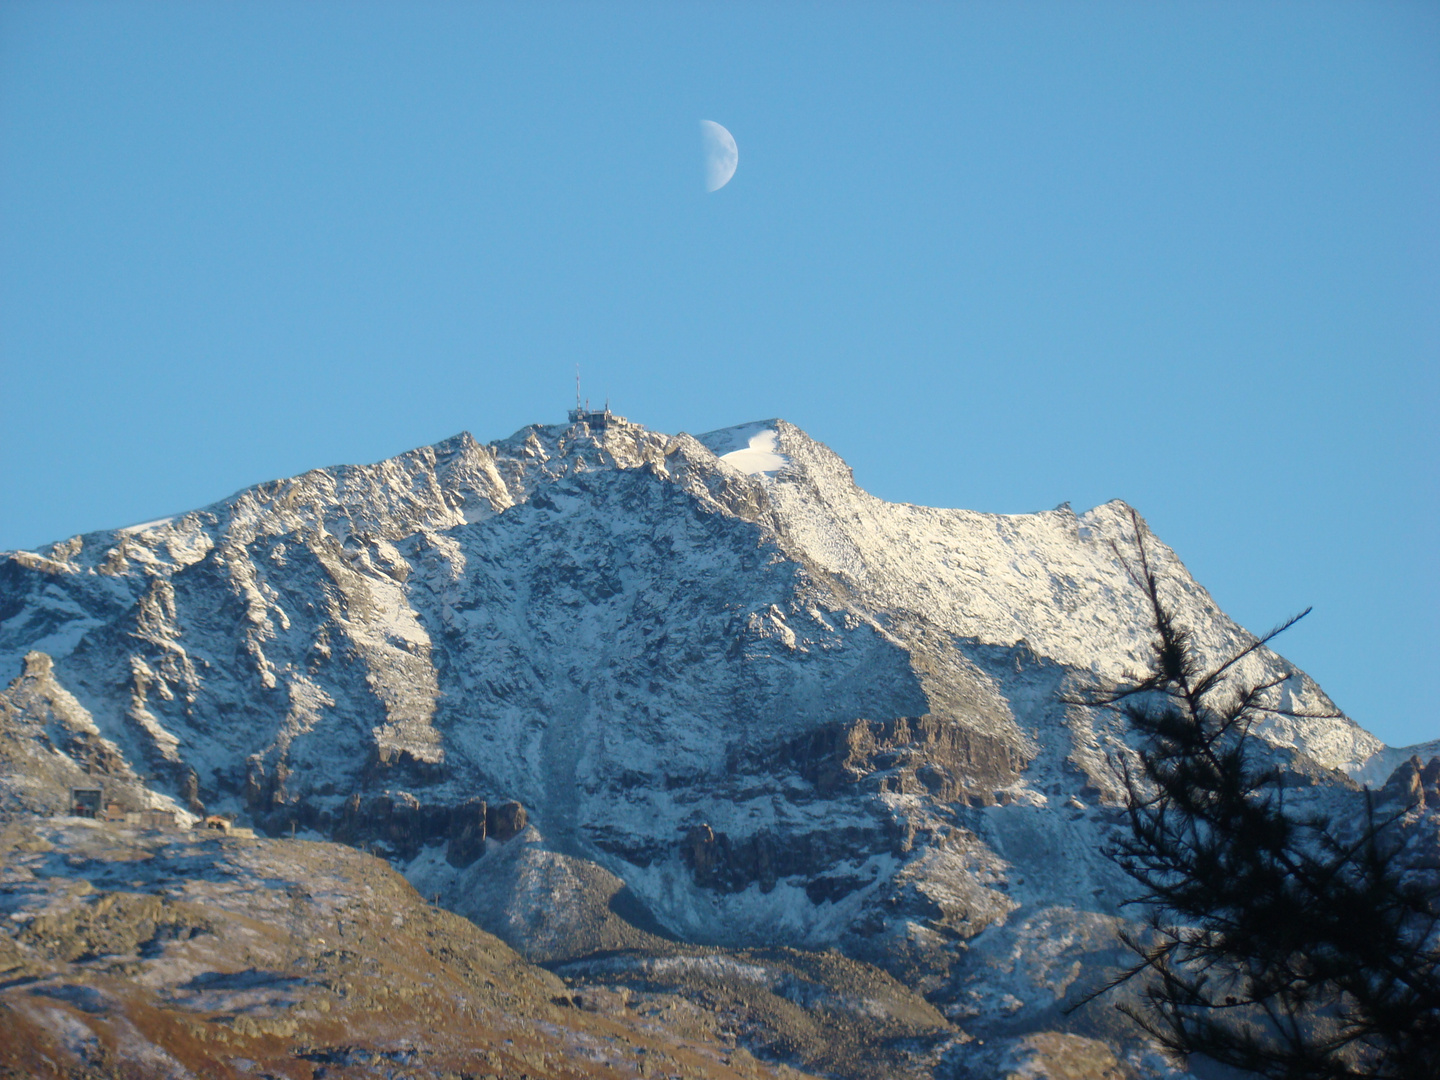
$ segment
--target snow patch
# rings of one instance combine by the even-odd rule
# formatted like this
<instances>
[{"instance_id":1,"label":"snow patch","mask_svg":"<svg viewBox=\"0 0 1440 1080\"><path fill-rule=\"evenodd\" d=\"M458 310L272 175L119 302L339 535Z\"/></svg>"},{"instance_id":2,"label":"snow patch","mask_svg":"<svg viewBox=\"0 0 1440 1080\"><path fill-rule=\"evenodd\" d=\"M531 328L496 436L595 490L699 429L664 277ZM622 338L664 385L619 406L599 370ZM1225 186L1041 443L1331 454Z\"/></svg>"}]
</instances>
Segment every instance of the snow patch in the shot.
<instances>
[{"instance_id":1,"label":"snow patch","mask_svg":"<svg viewBox=\"0 0 1440 1080\"><path fill-rule=\"evenodd\" d=\"M789 465L790 459L779 452L778 421L768 420L740 425L707 433L698 437L699 442L718 456L720 461L740 472L755 475L773 473Z\"/></svg>"},{"instance_id":2,"label":"snow patch","mask_svg":"<svg viewBox=\"0 0 1440 1080\"><path fill-rule=\"evenodd\" d=\"M747 474L766 474L775 472L789 465L788 458L777 452L778 444L778 433L771 429L754 434L749 441L747 448L731 452L720 457L721 462Z\"/></svg>"},{"instance_id":3,"label":"snow patch","mask_svg":"<svg viewBox=\"0 0 1440 1080\"><path fill-rule=\"evenodd\" d=\"M121 528L116 530L117 534L137 534L147 532L169 524L173 521L175 517L171 516Z\"/></svg>"}]
</instances>

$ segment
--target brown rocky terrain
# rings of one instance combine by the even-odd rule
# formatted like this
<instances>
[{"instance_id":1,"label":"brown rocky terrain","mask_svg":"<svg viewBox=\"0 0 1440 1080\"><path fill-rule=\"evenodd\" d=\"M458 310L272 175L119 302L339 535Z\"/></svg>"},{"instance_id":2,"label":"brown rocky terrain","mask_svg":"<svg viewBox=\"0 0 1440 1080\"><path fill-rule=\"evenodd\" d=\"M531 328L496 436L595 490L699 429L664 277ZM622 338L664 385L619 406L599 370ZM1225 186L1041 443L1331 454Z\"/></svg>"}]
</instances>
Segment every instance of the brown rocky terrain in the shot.
<instances>
[{"instance_id":1,"label":"brown rocky terrain","mask_svg":"<svg viewBox=\"0 0 1440 1080\"><path fill-rule=\"evenodd\" d=\"M589 987L578 993L459 916L431 906L382 861L344 846L303 841L234 839L171 831L137 831L74 818L11 820L0 833L0 1077L282 1077L306 1080L385 1076L476 1078L800 1077L793 1069L759 1062L725 1034L725 1018L665 992Z\"/></svg>"}]
</instances>

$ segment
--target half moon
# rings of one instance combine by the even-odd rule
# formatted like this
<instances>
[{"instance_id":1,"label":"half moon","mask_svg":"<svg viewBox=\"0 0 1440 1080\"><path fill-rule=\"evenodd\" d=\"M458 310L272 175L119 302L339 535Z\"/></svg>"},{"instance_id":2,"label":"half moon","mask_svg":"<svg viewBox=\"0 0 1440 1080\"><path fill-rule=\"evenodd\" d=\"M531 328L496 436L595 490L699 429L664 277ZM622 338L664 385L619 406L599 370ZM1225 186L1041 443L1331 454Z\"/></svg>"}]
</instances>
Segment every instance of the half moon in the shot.
<instances>
[{"instance_id":1,"label":"half moon","mask_svg":"<svg viewBox=\"0 0 1440 1080\"><path fill-rule=\"evenodd\" d=\"M703 119L700 123L704 155L705 183L707 192L713 192L724 186L733 176L738 165L738 148L732 135L725 127L713 121Z\"/></svg>"}]
</instances>

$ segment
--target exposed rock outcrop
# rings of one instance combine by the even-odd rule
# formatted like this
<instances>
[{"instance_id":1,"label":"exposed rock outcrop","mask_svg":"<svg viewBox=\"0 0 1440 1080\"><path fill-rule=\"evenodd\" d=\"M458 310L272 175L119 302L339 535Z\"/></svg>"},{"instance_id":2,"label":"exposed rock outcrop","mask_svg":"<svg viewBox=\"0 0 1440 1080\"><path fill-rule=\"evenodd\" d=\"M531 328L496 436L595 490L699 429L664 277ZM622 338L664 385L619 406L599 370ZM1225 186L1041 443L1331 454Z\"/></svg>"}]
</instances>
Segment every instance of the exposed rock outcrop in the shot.
<instances>
[{"instance_id":1,"label":"exposed rock outcrop","mask_svg":"<svg viewBox=\"0 0 1440 1080\"><path fill-rule=\"evenodd\" d=\"M681 845L682 856L699 886L726 892L739 892L758 882L761 892L770 893L780 879L798 877L812 879L806 888L813 902L840 897L871 881L849 876L826 876L837 865L878 853L903 854L901 837L876 826L869 828L848 824L805 834L780 836L766 829L743 837L732 837L703 823L689 829Z\"/></svg>"},{"instance_id":2,"label":"exposed rock outcrop","mask_svg":"<svg viewBox=\"0 0 1440 1080\"><path fill-rule=\"evenodd\" d=\"M1427 765L1417 756L1412 756L1396 767L1379 792L1379 802L1391 809L1424 811L1427 807L1440 808L1440 756L1432 757Z\"/></svg>"},{"instance_id":3,"label":"exposed rock outcrop","mask_svg":"<svg viewBox=\"0 0 1440 1080\"><path fill-rule=\"evenodd\" d=\"M357 792L346 799L337 815L323 811L306 813L306 803L295 806L296 820L351 846L378 850L400 862L410 861L426 846L445 845L447 862L456 867L466 867L484 854L486 838L505 842L524 829L526 810L518 801L489 806L484 799L472 798L456 804L421 803L413 793L400 791L366 797Z\"/></svg>"},{"instance_id":4,"label":"exposed rock outcrop","mask_svg":"<svg viewBox=\"0 0 1440 1080\"><path fill-rule=\"evenodd\" d=\"M484 799L471 799L451 810L446 855L447 862L454 867L461 868L468 866L483 854L488 825L488 808Z\"/></svg>"},{"instance_id":5,"label":"exposed rock outcrop","mask_svg":"<svg viewBox=\"0 0 1440 1080\"><path fill-rule=\"evenodd\" d=\"M966 726L963 721L926 714L918 718L900 717L888 721L854 720L824 724L782 745L772 759L778 764L791 765L825 797L841 793L846 786L866 783L875 791L926 795L951 804L988 806L1005 797L999 790L1017 780L1027 760L1015 743Z\"/></svg>"},{"instance_id":6,"label":"exposed rock outcrop","mask_svg":"<svg viewBox=\"0 0 1440 1080\"><path fill-rule=\"evenodd\" d=\"M505 841L519 834L526 827L527 815L523 805L514 800L497 805L488 807L485 811L485 825L488 835L499 841Z\"/></svg>"}]
</instances>

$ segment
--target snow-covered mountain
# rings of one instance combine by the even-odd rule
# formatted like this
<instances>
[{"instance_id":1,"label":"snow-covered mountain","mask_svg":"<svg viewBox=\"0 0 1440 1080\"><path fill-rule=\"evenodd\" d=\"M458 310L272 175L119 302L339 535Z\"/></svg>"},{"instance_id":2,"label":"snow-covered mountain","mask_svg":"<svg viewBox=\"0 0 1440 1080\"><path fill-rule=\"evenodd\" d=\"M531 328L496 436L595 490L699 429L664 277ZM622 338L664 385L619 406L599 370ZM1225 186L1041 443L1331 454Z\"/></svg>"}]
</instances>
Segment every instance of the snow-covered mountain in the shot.
<instances>
[{"instance_id":1,"label":"snow-covered mountain","mask_svg":"<svg viewBox=\"0 0 1440 1080\"><path fill-rule=\"evenodd\" d=\"M420 886L537 957L561 963L627 940L619 925L730 948L778 944L839 951L886 968L968 1027L1019 1037L1045 1028L1091 962L1110 958L1122 882L1100 852L1120 795L1107 755L1123 751L1129 735L1116 715L1064 705L1060 694L1144 670L1150 657L1148 609L1124 562L1135 549L1134 520L1124 503L1010 516L889 503L861 491L841 458L784 420L761 421L692 438L599 417L593 425L533 426L488 446L464 434L375 465L321 469L253 488L186 515L0 556L0 681L18 676L28 661L76 730L93 731L181 806L236 811L275 834L295 827L382 849ZM1343 716L1324 720L1275 719L1260 733L1326 783L1342 785L1387 748ZM1153 536L1146 546L1173 606L1211 659L1251 641ZM1278 704L1299 711L1337 713L1316 683L1277 654L1260 649L1243 675L1283 677Z\"/></svg>"}]
</instances>

